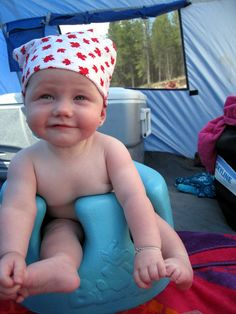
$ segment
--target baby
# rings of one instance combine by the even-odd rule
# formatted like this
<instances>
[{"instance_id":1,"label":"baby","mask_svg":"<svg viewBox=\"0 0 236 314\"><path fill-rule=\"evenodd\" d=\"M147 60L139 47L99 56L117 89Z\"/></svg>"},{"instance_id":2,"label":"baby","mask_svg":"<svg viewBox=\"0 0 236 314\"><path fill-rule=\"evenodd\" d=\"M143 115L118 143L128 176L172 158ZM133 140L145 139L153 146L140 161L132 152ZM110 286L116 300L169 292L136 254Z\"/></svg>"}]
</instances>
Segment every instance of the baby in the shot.
<instances>
[{"instance_id":1,"label":"baby","mask_svg":"<svg viewBox=\"0 0 236 314\"><path fill-rule=\"evenodd\" d=\"M161 218L156 214L146 194L142 182L126 147L117 139L98 132L97 128L105 122L108 90L116 59L116 50L111 40L97 35L91 30L87 31L47 37L33 40L14 50L14 57L18 62L22 70L22 86L27 122L32 131L40 139L37 143L18 152L13 159L9 167L7 184L0 213L0 298L21 302L29 295L54 292L69 292L78 288L80 284L78 272L82 257L82 246L83 234L81 226L75 215L74 202L79 197L87 195L103 194L113 190L123 208L133 239L136 252L134 267L134 280L140 288L149 288L152 282L166 276L175 282L180 289L187 289L192 285L193 274L187 253L177 233ZM27 266L25 259L37 209L35 199L37 193L47 202L47 222L44 228L39 261Z\"/></svg>"}]
</instances>

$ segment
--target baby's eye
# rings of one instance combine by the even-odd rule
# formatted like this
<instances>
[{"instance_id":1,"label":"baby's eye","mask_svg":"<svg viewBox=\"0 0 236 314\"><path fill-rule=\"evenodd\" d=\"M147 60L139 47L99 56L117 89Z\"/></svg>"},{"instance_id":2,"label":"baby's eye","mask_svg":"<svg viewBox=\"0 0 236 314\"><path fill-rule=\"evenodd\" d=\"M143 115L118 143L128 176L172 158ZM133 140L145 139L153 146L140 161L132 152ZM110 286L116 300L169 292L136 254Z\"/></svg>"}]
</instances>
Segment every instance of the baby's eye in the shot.
<instances>
[{"instance_id":1,"label":"baby's eye","mask_svg":"<svg viewBox=\"0 0 236 314\"><path fill-rule=\"evenodd\" d=\"M75 100L84 100L86 98L82 95L79 95L75 97Z\"/></svg>"},{"instance_id":2,"label":"baby's eye","mask_svg":"<svg viewBox=\"0 0 236 314\"><path fill-rule=\"evenodd\" d=\"M53 99L53 96L49 94L44 94L39 97L46 100L49 100Z\"/></svg>"}]
</instances>

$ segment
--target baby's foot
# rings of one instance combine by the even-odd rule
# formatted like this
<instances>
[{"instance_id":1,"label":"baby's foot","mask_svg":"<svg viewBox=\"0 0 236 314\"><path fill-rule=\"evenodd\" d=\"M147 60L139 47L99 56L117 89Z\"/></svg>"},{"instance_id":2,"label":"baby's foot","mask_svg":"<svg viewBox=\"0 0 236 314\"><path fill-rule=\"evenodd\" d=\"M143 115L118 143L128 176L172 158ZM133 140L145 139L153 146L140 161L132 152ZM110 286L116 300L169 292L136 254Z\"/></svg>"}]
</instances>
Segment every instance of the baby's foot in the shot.
<instances>
[{"instance_id":1,"label":"baby's foot","mask_svg":"<svg viewBox=\"0 0 236 314\"><path fill-rule=\"evenodd\" d=\"M22 288L18 291L19 298L18 296L17 302L22 302L27 296L34 295L53 292L71 292L78 288L80 284L80 279L77 272L76 268L71 264L66 256L62 255L57 256L34 263L28 266L27 270L26 279L24 283Z\"/></svg>"},{"instance_id":2,"label":"baby's foot","mask_svg":"<svg viewBox=\"0 0 236 314\"><path fill-rule=\"evenodd\" d=\"M193 271L191 266L188 260L187 261L185 257L179 256L181 257L175 257L166 259L165 262L166 267L167 277L169 277L171 281L174 281L177 286L180 290L186 290L190 288L192 284L193 278Z\"/></svg>"}]
</instances>

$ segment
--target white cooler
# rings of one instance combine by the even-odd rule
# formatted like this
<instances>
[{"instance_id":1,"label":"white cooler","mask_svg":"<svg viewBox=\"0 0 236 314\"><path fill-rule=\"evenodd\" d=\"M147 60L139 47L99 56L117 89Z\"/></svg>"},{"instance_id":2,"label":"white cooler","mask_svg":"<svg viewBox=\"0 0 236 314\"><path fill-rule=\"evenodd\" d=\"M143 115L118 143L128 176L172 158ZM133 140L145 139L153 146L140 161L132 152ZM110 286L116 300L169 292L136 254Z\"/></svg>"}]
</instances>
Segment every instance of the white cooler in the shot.
<instances>
[{"instance_id":1,"label":"white cooler","mask_svg":"<svg viewBox=\"0 0 236 314\"><path fill-rule=\"evenodd\" d=\"M135 90L116 87L110 87L109 92L107 114L106 120L102 127L99 128L99 131L115 137L125 144L134 160L141 162L144 160L144 138L151 134L151 113L149 108L147 108L147 103L146 96L139 91Z\"/></svg>"}]
</instances>

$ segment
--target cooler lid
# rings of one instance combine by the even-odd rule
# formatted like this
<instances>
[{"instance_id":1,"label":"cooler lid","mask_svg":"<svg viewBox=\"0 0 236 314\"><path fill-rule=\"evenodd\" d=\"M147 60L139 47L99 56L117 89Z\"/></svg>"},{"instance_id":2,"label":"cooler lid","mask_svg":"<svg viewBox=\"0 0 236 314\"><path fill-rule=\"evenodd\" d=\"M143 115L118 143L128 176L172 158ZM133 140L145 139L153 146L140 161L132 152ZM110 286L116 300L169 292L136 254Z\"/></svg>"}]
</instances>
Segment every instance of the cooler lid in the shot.
<instances>
[{"instance_id":1,"label":"cooler lid","mask_svg":"<svg viewBox=\"0 0 236 314\"><path fill-rule=\"evenodd\" d=\"M110 87L109 90L108 97L108 101L113 100L141 100L146 102L146 97L141 91L137 90L128 89L120 87Z\"/></svg>"},{"instance_id":2,"label":"cooler lid","mask_svg":"<svg viewBox=\"0 0 236 314\"><path fill-rule=\"evenodd\" d=\"M22 104L23 103L22 94L20 93L9 93L7 94L0 95L0 105L19 104Z\"/></svg>"}]
</instances>

